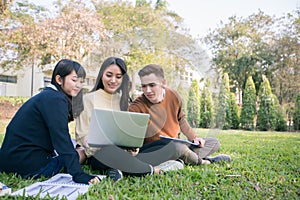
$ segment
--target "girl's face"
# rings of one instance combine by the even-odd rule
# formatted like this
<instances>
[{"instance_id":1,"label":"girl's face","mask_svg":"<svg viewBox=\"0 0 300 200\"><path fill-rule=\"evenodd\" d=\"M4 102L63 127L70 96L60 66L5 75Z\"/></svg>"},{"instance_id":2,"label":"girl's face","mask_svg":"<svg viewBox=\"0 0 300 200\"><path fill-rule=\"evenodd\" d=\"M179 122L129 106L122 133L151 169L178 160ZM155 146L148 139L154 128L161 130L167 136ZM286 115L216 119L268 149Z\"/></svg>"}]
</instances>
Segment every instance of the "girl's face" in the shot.
<instances>
[{"instance_id":1,"label":"girl's face","mask_svg":"<svg viewBox=\"0 0 300 200\"><path fill-rule=\"evenodd\" d=\"M82 88L84 80L81 77L79 78L76 73L74 69L69 75L65 76L65 77L63 82L58 74L58 78L57 81L61 86L62 90L68 95L73 97L77 96L80 91Z\"/></svg>"},{"instance_id":2,"label":"girl's face","mask_svg":"<svg viewBox=\"0 0 300 200\"><path fill-rule=\"evenodd\" d=\"M119 66L115 64L113 64L109 66L104 70L102 77L102 80L104 88L104 92L105 91L110 94L114 94L117 90L121 86L123 77L122 72Z\"/></svg>"}]
</instances>

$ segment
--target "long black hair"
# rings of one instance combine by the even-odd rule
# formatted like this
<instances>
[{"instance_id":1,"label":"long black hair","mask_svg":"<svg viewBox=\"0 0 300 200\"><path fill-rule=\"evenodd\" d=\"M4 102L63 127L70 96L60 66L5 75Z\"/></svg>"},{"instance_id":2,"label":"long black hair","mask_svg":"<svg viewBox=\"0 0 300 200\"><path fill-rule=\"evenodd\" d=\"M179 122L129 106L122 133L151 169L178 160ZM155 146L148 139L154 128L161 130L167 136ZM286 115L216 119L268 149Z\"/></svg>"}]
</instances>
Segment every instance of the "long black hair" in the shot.
<instances>
[{"instance_id":1,"label":"long black hair","mask_svg":"<svg viewBox=\"0 0 300 200\"><path fill-rule=\"evenodd\" d=\"M55 86L59 91L65 93L68 101L69 112L69 116L68 114L69 121L73 121L75 116L76 117L81 113L83 109L82 94L82 89L75 98L66 94L59 83L57 83L55 78L58 74L61 78L64 85L66 75L67 76L73 72L71 71L75 71L78 77L81 78L85 79L86 75L86 73L83 67L77 62L72 60L66 59L62 59L57 63L55 67L52 75L51 84Z\"/></svg>"},{"instance_id":2,"label":"long black hair","mask_svg":"<svg viewBox=\"0 0 300 200\"><path fill-rule=\"evenodd\" d=\"M97 77L95 85L91 91L91 92L95 91L99 89L104 89L103 81L102 80L103 74L106 68L111 65L114 64L120 67L122 74L123 77L121 85L116 92L121 92L120 109L123 111L127 111L129 102L130 100L129 93L129 89L130 81L129 77L127 73L127 67L123 59L115 57L110 57L106 59L102 64Z\"/></svg>"}]
</instances>

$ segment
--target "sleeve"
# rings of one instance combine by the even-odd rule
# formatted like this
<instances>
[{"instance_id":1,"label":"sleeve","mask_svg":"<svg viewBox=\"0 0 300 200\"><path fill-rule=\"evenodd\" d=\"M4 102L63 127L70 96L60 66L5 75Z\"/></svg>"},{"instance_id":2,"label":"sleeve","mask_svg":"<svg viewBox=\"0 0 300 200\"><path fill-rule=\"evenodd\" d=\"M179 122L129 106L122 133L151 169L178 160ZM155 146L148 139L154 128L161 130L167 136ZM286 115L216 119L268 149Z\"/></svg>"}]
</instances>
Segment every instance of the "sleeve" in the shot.
<instances>
[{"instance_id":1,"label":"sleeve","mask_svg":"<svg viewBox=\"0 0 300 200\"><path fill-rule=\"evenodd\" d=\"M185 115L182 109L182 101L179 95L176 95L179 102L178 115L178 120L181 132L186 136L189 141L193 141L197 136L194 131L190 126L185 117Z\"/></svg>"},{"instance_id":2,"label":"sleeve","mask_svg":"<svg viewBox=\"0 0 300 200\"><path fill-rule=\"evenodd\" d=\"M142 97L140 96L138 97L131 103L130 104L128 108L128 111L131 112L146 113L147 113L146 110L147 110L143 104L144 103L140 103L143 102Z\"/></svg>"},{"instance_id":3,"label":"sleeve","mask_svg":"<svg viewBox=\"0 0 300 200\"><path fill-rule=\"evenodd\" d=\"M89 124L91 115L91 111L92 109L91 104L88 98L85 97L87 96L84 96L83 101L84 109L81 113L75 120L75 128L76 142L80 145L87 149L89 146L87 143L87 136L89 128Z\"/></svg>"},{"instance_id":4,"label":"sleeve","mask_svg":"<svg viewBox=\"0 0 300 200\"><path fill-rule=\"evenodd\" d=\"M131 112L141 112L141 110L138 106L137 104L133 103L130 105L129 104L128 111Z\"/></svg>"},{"instance_id":5,"label":"sleeve","mask_svg":"<svg viewBox=\"0 0 300 200\"><path fill-rule=\"evenodd\" d=\"M89 183L87 182L94 177L83 172L79 162L79 156L73 146L69 132L68 125L68 103L66 97L61 95L54 95L41 102L43 110L42 114L48 127L52 144L54 148L57 152L64 160L65 165L67 172L71 174L74 181L81 183Z\"/></svg>"}]
</instances>

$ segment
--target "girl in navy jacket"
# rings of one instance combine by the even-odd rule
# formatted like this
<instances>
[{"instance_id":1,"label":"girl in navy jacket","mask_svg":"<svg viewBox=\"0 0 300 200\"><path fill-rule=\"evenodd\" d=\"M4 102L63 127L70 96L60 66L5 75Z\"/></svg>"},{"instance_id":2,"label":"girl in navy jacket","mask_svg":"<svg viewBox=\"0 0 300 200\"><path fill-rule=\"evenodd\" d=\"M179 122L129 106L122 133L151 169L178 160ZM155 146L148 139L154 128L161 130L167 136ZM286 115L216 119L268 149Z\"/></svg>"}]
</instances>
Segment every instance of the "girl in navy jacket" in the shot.
<instances>
[{"instance_id":1,"label":"girl in navy jacket","mask_svg":"<svg viewBox=\"0 0 300 200\"><path fill-rule=\"evenodd\" d=\"M0 171L8 173L15 173L20 175L24 178L38 178L42 176L46 177L50 177L60 172L64 169L67 173L71 174L75 182L90 184L99 182L99 178L84 173L79 162L79 157L73 146L69 132L68 126L68 122L72 121L81 111L82 107L77 105L82 105L82 96L78 95L82 88L83 79L85 78L85 72L83 68L79 63L67 59L63 59L58 62L54 69L50 86L46 87L43 91L29 99L17 112L7 127L5 137L0 150ZM72 106L72 102L76 102L76 105Z\"/></svg>"}]
</instances>

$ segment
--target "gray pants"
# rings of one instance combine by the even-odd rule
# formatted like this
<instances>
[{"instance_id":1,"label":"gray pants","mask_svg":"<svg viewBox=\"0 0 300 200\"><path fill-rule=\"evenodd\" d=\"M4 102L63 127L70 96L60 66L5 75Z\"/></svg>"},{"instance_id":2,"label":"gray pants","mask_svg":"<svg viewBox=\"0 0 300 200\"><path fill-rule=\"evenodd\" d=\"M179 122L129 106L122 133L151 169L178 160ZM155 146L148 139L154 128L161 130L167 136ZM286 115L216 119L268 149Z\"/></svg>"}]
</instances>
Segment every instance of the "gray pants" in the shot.
<instances>
[{"instance_id":1,"label":"gray pants","mask_svg":"<svg viewBox=\"0 0 300 200\"><path fill-rule=\"evenodd\" d=\"M106 146L97 151L93 156L89 158L89 163L94 170L106 170L112 168L121 170L124 174L128 175L137 176L141 176L153 173L153 167L159 165L159 164L169 160L175 160L178 158L176 149L176 145L172 142L160 140L144 145L141 149L137 156L133 156L125 150L113 145Z\"/></svg>"},{"instance_id":2,"label":"gray pants","mask_svg":"<svg viewBox=\"0 0 300 200\"><path fill-rule=\"evenodd\" d=\"M185 164L196 165L202 164L201 163L203 158L204 158L210 155L215 152L220 148L220 144L218 139L214 138L202 138L205 140L205 144L204 147L201 148L189 146L183 143L177 142L175 143L177 155L179 156L179 158L183 160Z\"/></svg>"}]
</instances>

